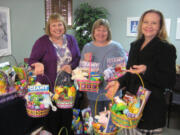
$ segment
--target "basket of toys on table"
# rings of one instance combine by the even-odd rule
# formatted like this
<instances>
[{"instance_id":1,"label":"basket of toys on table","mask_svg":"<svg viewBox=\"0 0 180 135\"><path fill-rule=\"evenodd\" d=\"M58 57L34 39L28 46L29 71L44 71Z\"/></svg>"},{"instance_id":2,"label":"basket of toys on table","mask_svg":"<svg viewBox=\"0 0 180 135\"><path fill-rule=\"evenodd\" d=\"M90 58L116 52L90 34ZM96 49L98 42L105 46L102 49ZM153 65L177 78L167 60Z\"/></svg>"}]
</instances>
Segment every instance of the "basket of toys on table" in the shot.
<instances>
[{"instance_id":1,"label":"basket of toys on table","mask_svg":"<svg viewBox=\"0 0 180 135\"><path fill-rule=\"evenodd\" d=\"M13 66L13 68L16 74L14 86L16 88L18 95L23 97L27 92L28 82L27 72L25 68L26 67L19 67Z\"/></svg>"},{"instance_id":2,"label":"basket of toys on table","mask_svg":"<svg viewBox=\"0 0 180 135\"><path fill-rule=\"evenodd\" d=\"M74 81L72 80L71 79L71 74L68 73L64 71L60 71L59 73L58 71L58 74L56 78L54 90L53 100L56 102L56 106L59 108L66 109L73 108L75 100L76 94L76 90L74 85Z\"/></svg>"},{"instance_id":3,"label":"basket of toys on table","mask_svg":"<svg viewBox=\"0 0 180 135\"><path fill-rule=\"evenodd\" d=\"M107 68L108 69L104 70L104 80L108 81L112 81L117 79L123 76L125 73L124 71L126 70L126 62L124 57L113 57L115 58L111 58L107 59Z\"/></svg>"},{"instance_id":4,"label":"basket of toys on table","mask_svg":"<svg viewBox=\"0 0 180 135\"><path fill-rule=\"evenodd\" d=\"M15 73L13 69L10 65L9 62L3 62L5 63L1 63L0 66L0 103L2 103L15 99L17 97L18 97L17 91L13 86L14 81L13 81L15 77Z\"/></svg>"},{"instance_id":5,"label":"basket of toys on table","mask_svg":"<svg viewBox=\"0 0 180 135\"><path fill-rule=\"evenodd\" d=\"M103 110L105 111L99 112L99 115L96 114L97 104L98 100L101 95L106 94L104 93L103 93L99 95L98 96L96 100L95 109L95 115L94 119L92 123L92 125L95 135L116 135L120 130L112 121L111 112L110 110L106 110L106 108Z\"/></svg>"},{"instance_id":6,"label":"basket of toys on table","mask_svg":"<svg viewBox=\"0 0 180 135\"><path fill-rule=\"evenodd\" d=\"M144 84L142 79L140 75L138 74L137 74L141 81L142 85L143 86L140 86L136 94L137 95L135 95L128 93L127 93L121 98L118 96L117 96L113 98L113 102L110 105L110 109L111 113L112 121L115 125L121 128L128 128L128 129L132 128L136 128L139 121L141 119L143 110L146 103L148 99L151 92L148 90L144 88Z\"/></svg>"},{"instance_id":7,"label":"basket of toys on table","mask_svg":"<svg viewBox=\"0 0 180 135\"><path fill-rule=\"evenodd\" d=\"M77 85L79 91L96 92L98 92L100 83L101 83L102 77L97 73L99 70L99 65L101 64L94 62L80 61L79 67L78 67L72 71L72 79L75 80L75 84Z\"/></svg>"},{"instance_id":8,"label":"basket of toys on table","mask_svg":"<svg viewBox=\"0 0 180 135\"><path fill-rule=\"evenodd\" d=\"M31 82L33 78L33 82L29 85L28 86L28 91L26 95L25 94L26 104L26 109L28 116L35 118L38 118L47 116L50 110L50 105L53 111L56 111L57 108L53 105L51 99L49 89L49 85L43 84L38 83L40 82L35 82L34 76L32 77L31 75L31 78L30 76ZM45 76L47 75L42 75Z\"/></svg>"}]
</instances>

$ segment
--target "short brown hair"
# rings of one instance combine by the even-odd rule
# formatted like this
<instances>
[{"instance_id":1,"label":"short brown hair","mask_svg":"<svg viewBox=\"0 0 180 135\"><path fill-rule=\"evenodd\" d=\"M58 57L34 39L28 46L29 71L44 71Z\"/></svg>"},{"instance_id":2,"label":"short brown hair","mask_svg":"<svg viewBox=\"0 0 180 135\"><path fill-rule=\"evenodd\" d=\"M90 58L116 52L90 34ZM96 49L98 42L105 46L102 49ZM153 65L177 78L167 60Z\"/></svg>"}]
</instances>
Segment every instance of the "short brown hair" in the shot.
<instances>
[{"instance_id":1,"label":"short brown hair","mask_svg":"<svg viewBox=\"0 0 180 135\"><path fill-rule=\"evenodd\" d=\"M155 14L159 15L160 19L160 29L157 35L157 37L158 37L162 40L166 40L166 42L168 37L167 34L165 24L164 18L163 14L159 11L157 10L151 9L147 11L143 13L143 14L140 19L138 27L138 34L137 39L140 39L143 35L142 30L141 26L142 28L142 25L145 15L149 13L157 13Z\"/></svg>"},{"instance_id":2,"label":"short brown hair","mask_svg":"<svg viewBox=\"0 0 180 135\"><path fill-rule=\"evenodd\" d=\"M62 22L64 26L64 30L65 32L63 33L66 33L67 27L66 29L66 24L64 19L61 15L57 13L54 13L50 15L46 24L45 33L48 35L50 35L50 24L53 22L57 22L58 21Z\"/></svg>"},{"instance_id":3,"label":"short brown hair","mask_svg":"<svg viewBox=\"0 0 180 135\"><path fill-rule=\"evenodd\" d=\"M107 28L108 32L107 42L108 40L109 42L112 38L111 32L108 20L104 19L99 19L95 21L92 28L91 33L92 40L95 40L94 33L96 28L101 27L99 26L103 26Z\"/></svg>"}]
</instances>

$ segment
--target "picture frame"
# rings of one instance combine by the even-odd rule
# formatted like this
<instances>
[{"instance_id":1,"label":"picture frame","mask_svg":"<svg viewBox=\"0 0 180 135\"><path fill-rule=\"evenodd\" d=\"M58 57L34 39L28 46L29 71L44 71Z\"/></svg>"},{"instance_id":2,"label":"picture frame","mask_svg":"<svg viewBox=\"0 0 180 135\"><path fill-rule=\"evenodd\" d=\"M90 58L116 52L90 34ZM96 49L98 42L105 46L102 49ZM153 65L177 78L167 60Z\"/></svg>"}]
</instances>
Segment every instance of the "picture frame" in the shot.
<instances>
[{"instance_id":1,"label":"picture frame","mask_svg":"<svg viewBox=\"0 0 180 135\"><path fill-rule=\"evenodd\" d=\"M171 24L171 19L169 18L165 18L165 23L167 35L170 36L170 32Z\"/></svg>"},{"instance_id":2,"label":"picture frame","mask_svg":"<svg viewBox=\"0 0 180 135\"><path fill-rule=\"evenodd\" d=\"M176 31L176 39L178 39L179 41L180 37L180 18L177 18L177 22Z\"/></svg>"},{"instance_id":3,"label":"picture frame","mask_svg":"<svg viewBox=\"0 0 180 135\"><path fill-rule=\"evenodd\" d=\"M127 36L133 36L131 37L137 36L138 25L140 17L128 17L127 20Z\"/></svg>"},{"instance_id":4,"label":"picture frame","mask_svg":"<svg viewBox=\"0 0 180 135\"><path fill-rule=\"evenodd\" d=\"M0 7L0 57L3 56L11 55L11 40L10 25L10 19L9 8L7 7Z\"/></svg>"}]
</instances>

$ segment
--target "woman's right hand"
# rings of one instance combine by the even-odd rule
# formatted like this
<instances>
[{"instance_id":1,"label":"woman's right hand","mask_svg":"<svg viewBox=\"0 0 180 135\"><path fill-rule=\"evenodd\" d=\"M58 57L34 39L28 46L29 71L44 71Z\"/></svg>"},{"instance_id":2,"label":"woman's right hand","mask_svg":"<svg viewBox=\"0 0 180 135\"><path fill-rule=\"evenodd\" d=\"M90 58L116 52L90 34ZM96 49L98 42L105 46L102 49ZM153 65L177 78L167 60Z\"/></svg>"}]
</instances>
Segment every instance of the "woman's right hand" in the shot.
<instances>
[{"instance_id":1,"label":"woman's right hand","mask_svg":"<svg viewBox=\"0 0 180 135\"><path fill-rule=\"evenodd\" d=\"M34 74L37 75L43 75L44 73L44 65L42 63L39 62L31 64L32 67L34 67Z\"/></svg>"},{"instance_id":2,"label":"woman's right hand","mask_svg":"<svg viewBox=\"0 0 180 135\"><path fill-rule=\"evenodd\" d=\"M120 85L121 84L117 81L112 81L110 82L109 82L105 88L107 90L106 97L110 99L112 99L116 93Z\"/></svg>"}]
</instances>

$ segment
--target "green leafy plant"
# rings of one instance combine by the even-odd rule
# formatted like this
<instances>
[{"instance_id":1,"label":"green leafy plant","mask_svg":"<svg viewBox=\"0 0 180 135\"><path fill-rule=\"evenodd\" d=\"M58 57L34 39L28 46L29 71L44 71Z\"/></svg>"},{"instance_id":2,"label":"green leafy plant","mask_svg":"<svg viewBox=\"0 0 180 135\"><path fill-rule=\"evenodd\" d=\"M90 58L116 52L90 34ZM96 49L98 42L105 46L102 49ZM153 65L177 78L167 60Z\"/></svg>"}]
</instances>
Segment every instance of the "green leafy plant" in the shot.
<instances>
[{"instance_id":1,"label":"green leafy plant","mask_svg":"<svg viewBox=\"0 0 180 135\"><path fill-rule=\"evenodd\" d=\"M75 31L75 36L79 45L81 51L84 45L92 40L91 37L91 31L93 24L97 19L102 18L107 19L107 18L109 14L107 10L108 9L106 9L102 7L93 7L91 6L87 3L82 3L75 11L75 17L74 21L73 28Z\"/></svg>"}]
</instances>

